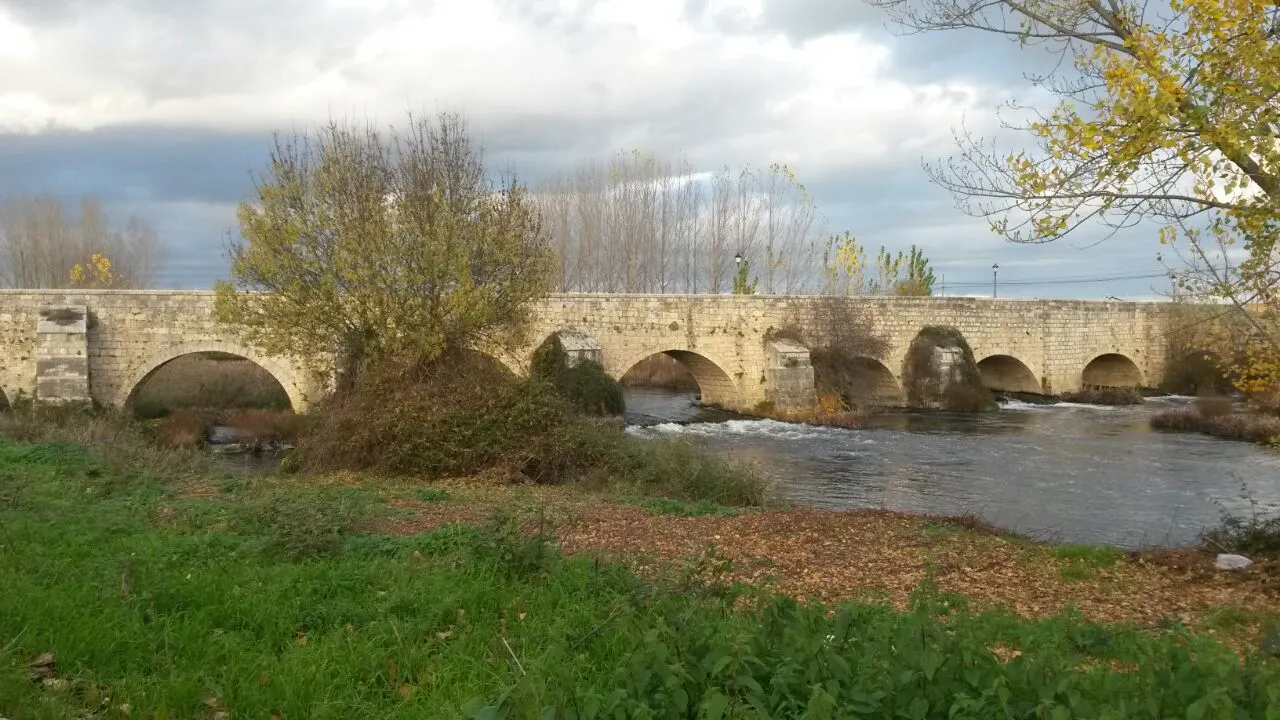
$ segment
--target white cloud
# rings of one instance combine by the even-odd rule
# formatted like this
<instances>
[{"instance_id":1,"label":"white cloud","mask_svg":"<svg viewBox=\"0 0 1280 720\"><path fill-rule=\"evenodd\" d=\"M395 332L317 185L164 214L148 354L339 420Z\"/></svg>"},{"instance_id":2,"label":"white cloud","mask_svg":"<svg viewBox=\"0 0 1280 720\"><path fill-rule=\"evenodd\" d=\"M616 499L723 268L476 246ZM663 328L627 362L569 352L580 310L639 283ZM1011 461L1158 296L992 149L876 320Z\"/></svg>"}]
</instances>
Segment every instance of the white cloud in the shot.
<instances>
[{"instance_id":1,"label":"white cloud","mask_svg":"<svg viewBox=\"0 0 1280 720\"><path fill-rule=\"evenodd\" d=\"M188 12L141 0L123 4L105 1L75 6L65 22L26 28L13 16L0 21L0 74L7 79L0 93L0 128L34 133L51 125L86 130L121 124L156 124L236 130L284 129L338 115L397 122L408 109L464 111L481 128L532 121L566 123L597 135L593 144L611 147L665 143L707 165L788 161L814 173L943 151L963 111L991 107L995 101L972 83L907 83L894 78L886 39L851 33L828 35L796 45L777 33L730 34L686 18L685 0L515 3L511 0L385 0L373 3L329 0L324 5L284 0L267 9L246 0L184 0ZM758 18L764 9L761 1L719 0L739 14Z\"/></svg>"}]
</instances>

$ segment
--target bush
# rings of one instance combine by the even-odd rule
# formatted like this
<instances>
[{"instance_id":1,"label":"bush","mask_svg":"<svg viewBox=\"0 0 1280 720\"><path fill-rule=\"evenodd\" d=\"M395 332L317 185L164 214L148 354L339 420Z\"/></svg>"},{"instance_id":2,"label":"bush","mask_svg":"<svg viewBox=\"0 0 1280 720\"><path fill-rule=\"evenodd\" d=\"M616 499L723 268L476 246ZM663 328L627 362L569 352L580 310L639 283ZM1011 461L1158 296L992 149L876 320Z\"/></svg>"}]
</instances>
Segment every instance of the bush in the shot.
<instances>
[{"instance_id":1,"label":"bush","mask_svg":"<svg viewBox=\"0 0 1280 720\"><path fill-rule=\"evenodd\" d=\"M913 407L928 408L933 407L954 412L983 412L998 409L994 399L984 385L971 348L960 331L950 326L927 326L919 332L909 347L904 365L904 382L908 404ZM939 348L956 348L962 352L958 366L951 368L953 375L944 382L935 363L935 350Z\"/></svg>"},{"instance_id":2,"label":"bush","mask_svg":"<svg viewBox=\"0 0 1280 720\"><path fill-rule=\"evenodd\" d=\"M1209 407L1208 412L1197 403L1196 407L1171 409L1158 413L1150 419L1151 428L1166 430L1199 432L1226 439L1239 440L1269 445L1280 440L1280 417L1256 412L1247 412L1220 414L1221 406L1216 404Z\"/></svg>"},{"instance_id":3,"label":"bush","mask_svg":"<svg viewBox=\"0 0 1280 720\"><path fill-rule=\"evenodd\" d=\"M160 419L157 424L157 442L164 447L175 448L192 448L202 446L215 426L227 427L233 437L233 441L255 448L271 442L294 442L302 433L305 419L291 411L265 410L215 410L182 408Z\"/></svg>"},{"instance_id":4,"label":"bush","mask_svg":"<svg viewBox=\"0 0 1280 720\"><path fill-rule=\"evenodd\" d=\"M568 407L548 384L538 381L520 381L490 359L452 351L431 362L389 361L366 370L352 390L335 395L317 408L313 430L300 440L297 450L301 468L306 471L369 470L434 479L474 474L519 457L527 450L532 452L549 434L572 420Z\"/></svg>"},{"instance_id":5,"label":"bush","mask_svg":"<svg viewBox=\"0 0 1280 720\"><path fill-rule=\"evenodd\" d=\"M556 388L538 377L519 379L489 361L453 352L429 364L404 363L371 368L353 391L336 396L317 409L313 430L299 441L296 460L303 471L371 470L387 474L415 476L429 480L486 474L510 480L543 483L579 482L584 485L649 496L740 505L764 503L766 484L761 478L685 442L640 439L623 434L617 425L581 414Z\"/></svg>"},{"instance_id":6,"label":"bush","mask_svg":"<svg viewBox=\"0 0 1280 720\"><path fill-rule=\"evenodd\" d=\"M532 358L530 372L531 377L547 382L569 401L570 405L585 414L597 416L608 415L622 415L625 411L625 403L621 385L610 377L600 364L587 360L580 360L571 366L558 334L553 334L535 350Z\"/></svg>"},{"instance_id":7,"label":"bush","mask_svg":"<svg viewBox=\"0 0 1280 720\"><path fill-rule=\"evenodd\" d=\"M1237 515L1223 511L1219 526L1202 532L1199 539L1199 546L1203 551L1215 553L1236 553L1252 557L1265 556L1280 557L1280 514L1268 516L1258 512L1256 501L1249 497L1251 511L1248 516Z\"/></svg>"},{"instance_id":8,"label":"bush","mask_svg":"<svg viewBox=\"0 0 1280 720\"><path fill-rule=\"evenodd\" d=\"M720 457L709 453L686 439L643 439L623 435L612 443L612 451L604 458L601 467L609 484L617 490L643 496L653 496L686 501L707 501L715 504L733 506L753 506L767 504L772 499L768 482L755 471L730 464Z\"/></svg>"}]
</instances>

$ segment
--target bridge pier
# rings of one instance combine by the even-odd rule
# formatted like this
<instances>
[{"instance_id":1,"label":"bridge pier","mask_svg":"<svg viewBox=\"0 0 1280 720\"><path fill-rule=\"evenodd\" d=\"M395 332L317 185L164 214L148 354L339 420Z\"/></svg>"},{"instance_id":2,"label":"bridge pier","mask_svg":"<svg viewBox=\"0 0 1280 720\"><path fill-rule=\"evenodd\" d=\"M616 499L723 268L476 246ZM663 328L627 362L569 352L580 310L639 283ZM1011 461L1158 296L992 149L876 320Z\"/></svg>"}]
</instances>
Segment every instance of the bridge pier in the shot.
<instances>
[{"instance_id":1,"label":"bridge pier","mask_svg":"<svg viewBox=\"0 0 1280 720\"><path fill-rule=\"evenodd\" d=\"M41 306L37 312L36 339L36 378L35 399L38 404L52 405L91 404L88 343L87 308L82 305Z\"/></svg>"},{"instance_id":2,"label":"bridge pier","mask_svg":"<svg viewBox=\"0 0 1280 720\"><path fill-rule=\"evenodd\" d=\"M765 400L778 409L806 409L814 407L817 403L814 372L808 348L790 341L773 340L766 343L768 365L764 371Z\"/></svg>"}]
</instances>

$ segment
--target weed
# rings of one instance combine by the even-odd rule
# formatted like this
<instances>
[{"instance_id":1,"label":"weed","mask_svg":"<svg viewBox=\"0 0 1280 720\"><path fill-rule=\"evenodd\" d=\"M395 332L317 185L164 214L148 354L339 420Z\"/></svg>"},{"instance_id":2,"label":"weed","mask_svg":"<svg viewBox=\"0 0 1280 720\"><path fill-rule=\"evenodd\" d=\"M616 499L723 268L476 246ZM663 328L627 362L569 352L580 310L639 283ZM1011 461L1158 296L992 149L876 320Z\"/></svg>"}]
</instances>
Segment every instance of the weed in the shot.
<instances>
[{"instance_id":1,"label":"weed","mask_svg":"<svg viewBox=\"0 0 1280 720\"><path fill-rule=\"evenodd\" d=\"M416 488L413 493L414 498L422 502L429 503L444 502L449 500L451 496L447 491L439 488Z\"/></svg>"},{"instance_id":2,"label":"weed","mask_svg":"<svg viewBox=\"0 0 1280 720\"><path fill-rule=\"evenodd\" d=\"M1200 536L1199 541L1200 548L1208 552L1244 554L1251 557L1260 556L1280 556L1280 514L1269 516L1259 512L1256 500L1249 495L1250 511L1247 516L1230 513L1224 510L1218 527L1205 530Z\"/></svg>"},{"instance_id":3,"label":"weed","mask_svg":"<svg viewBox=\"0 0 1280 720\"><path fill-rule=\"evenodd\" d=\"M1104 568L1111 567L1125 557L1125 552L1117 548L1108 546L1078 545L1069 544L1057 546L1053 550L1054 556L1061 560L1076 563L1087 568Z\"/></svg>"},{"instance_id":4,"label":"weed","mask_svg":"<svg viewBox=\"0 0 1280 720\"><path fill-rule=\"evenodd\" d=\"M340 487L308 486L301 488L263 482L245 494L243 502L237 505L234 526L241 533L262 538L264 550L292 560L304 560L332 554L339 550L348 536L355 532L358 522L368 511L372 503L371 493Z\"/></svg>"}]
</instances>

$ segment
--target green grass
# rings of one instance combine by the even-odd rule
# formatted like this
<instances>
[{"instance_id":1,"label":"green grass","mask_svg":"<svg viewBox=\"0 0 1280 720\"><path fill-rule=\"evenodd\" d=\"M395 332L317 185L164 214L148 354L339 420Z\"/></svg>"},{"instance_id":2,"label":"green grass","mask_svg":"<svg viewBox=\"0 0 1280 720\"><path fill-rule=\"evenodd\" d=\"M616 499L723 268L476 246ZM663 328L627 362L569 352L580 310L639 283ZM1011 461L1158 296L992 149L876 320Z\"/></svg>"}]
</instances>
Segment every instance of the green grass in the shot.
<instances>
[{"instance_id":1,"label":"green grass","mask_svg":"<svg viewBox=\"0 0 1280 720\"><path fill-rule=\"evenodd\" d=\"M385 511L373 491L315 486L284 477L226 480L215 498L183 498L155 472L125 472L81 446L0 442L0 717L16 720L75 717L130 718L251 717L311 718L896 717L905 718L1276 717L1280 710L1280 662L1257 654L1244 662L1211 639L1176 628L1159 632L1092 624L1070 614L1032 622L1000 610L972 612L964 599L922 584L906 613L872 602L812 606L675 570L645 581L617 566L583 556L565 557L550 543L541 517L497 517L486 527L450 526L417 537L383 537L364 532L369 518ZM46 650L56 656L53 684L29 681L27 663ZM1020 648L1022 656L1003 664L987 648Z\"/></svg>"},{"instance_id":2,"label":"green grass","mask_svg":"<svg viewBox=\"0 0 1280 720\"><path fill-rule=\"evenodd\" d=\"M1067 544L1053 547L1053 554L1060 560L1077 563L1083 566L1096 569L1111 567L1125 557L1125 552L1115 547L1071 544Z\"/></svg>"},{"instance_id":3,"label":"green grass","mask_svg":"<svg viewBox=\"0 0 1280 720\"><path fill-rule=\"evenodd\" d=\"M448 491L438 488L431 488L419 488L414 490L413 496L416 500L427 503L446 502L452 497Z\"/></svg>"}]
</instances>

